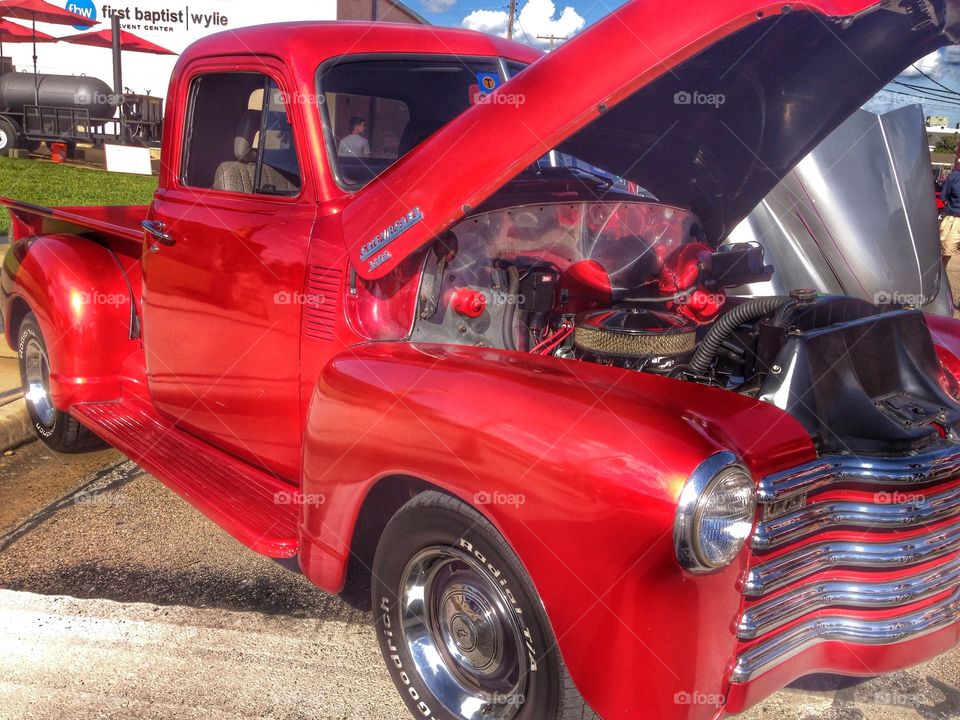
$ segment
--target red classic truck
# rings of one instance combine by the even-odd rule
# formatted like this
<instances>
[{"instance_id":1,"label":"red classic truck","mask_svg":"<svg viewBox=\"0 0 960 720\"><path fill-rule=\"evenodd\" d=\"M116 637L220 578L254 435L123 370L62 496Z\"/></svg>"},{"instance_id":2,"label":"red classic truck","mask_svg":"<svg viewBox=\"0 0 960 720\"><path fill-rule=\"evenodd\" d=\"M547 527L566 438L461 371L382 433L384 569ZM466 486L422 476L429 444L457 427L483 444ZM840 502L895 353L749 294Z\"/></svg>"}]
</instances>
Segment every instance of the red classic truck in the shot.
<instances>
[{"instance_id":1,"label":"red classic truck","mask_svg":"<svg viewBox=\"0 0 960 720\"><path fill-rule=\"evenodd\" d=\"M44 208L9 199L14 240L1 273L6 339L19 353L28 407L40 438L66 453L106 442L125 452L252 550L297 561L303 573L326 592L367 585L386 667L414 717L444 720L543 720L567 718L711 718L741 711L800 676L820 671L861 676L890 672L949 650L960 636L960 324L915 310L798 290L782 297L729 297L726 291L774 273L755 245L717 250L725 236L805 153L910 62L958 39L960 3L818 0L793 5L729 0L709 3L630 2L548 56L511 42L459 30L374 24L302 23L246 29L207 38L184 53L171 80L159 188L150 207ZM562 164L539 162L548 151L566 157ZM644 188L627 193L614 176Z\"/></svg>"}]
</instances>

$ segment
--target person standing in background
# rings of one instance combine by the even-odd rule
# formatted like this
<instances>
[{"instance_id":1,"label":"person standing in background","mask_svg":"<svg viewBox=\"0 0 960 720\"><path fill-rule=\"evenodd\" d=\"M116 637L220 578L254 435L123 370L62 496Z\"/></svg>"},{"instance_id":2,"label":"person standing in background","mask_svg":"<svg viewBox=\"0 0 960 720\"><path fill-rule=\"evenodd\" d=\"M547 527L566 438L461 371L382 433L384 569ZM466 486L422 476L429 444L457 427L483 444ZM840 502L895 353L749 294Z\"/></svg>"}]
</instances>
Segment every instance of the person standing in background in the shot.
<instances>
[{"instance_id":1,"label":"person standing in background","mask_svg":"<svg viewBox=\"0 0 960 720\"><path fill-rule=\"evenodd\" d=\"M365 129L365 120L359 116L355 116L350 119L350 134L341 141L338 148L338 155L344 156L366 157L370 155L370 146L368 140L362 136Z\"/></svg>"}]
</instances>

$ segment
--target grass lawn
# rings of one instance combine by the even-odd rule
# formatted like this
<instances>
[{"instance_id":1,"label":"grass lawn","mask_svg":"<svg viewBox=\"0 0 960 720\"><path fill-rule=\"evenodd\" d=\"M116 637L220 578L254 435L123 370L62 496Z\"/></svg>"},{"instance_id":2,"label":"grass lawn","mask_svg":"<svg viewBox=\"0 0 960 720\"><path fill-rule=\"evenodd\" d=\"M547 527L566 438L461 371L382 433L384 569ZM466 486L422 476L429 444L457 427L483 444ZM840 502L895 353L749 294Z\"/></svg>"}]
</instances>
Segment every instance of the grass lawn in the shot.
<instances>
[{"instance_id":1,"label":"grass lawn","mask_svg":"<svg viewBox=\"0 0 960 720\"><path fill-rule=\"evenodd\" d=\"M46 206L107 205L148 204L157 185L156 177L130 175L83 168L70 167L46 162L0 157L0 195ZM3 208L0 212L0 235L6 235L9 229L9 213Z\"/></svg>"}]
</instances>

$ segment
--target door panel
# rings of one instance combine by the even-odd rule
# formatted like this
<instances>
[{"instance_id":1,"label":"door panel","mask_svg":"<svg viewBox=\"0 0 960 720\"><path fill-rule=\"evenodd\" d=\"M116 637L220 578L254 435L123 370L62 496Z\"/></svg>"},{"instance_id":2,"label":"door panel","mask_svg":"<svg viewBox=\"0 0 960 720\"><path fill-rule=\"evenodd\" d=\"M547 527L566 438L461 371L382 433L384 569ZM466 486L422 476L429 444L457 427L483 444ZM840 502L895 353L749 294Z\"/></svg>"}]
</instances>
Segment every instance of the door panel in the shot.
<instances>
[{"instance_id":1,"label":"door panel","mask_svg":"<svg viewBox=\"0 0 960 720\"><path fill-rule=\"evenodd\" d=\"M306 257L317 206L307 191L296 197L276 197L278 182L292 194L289 178L296 176L296 154L289 150L282 181L267 161L285 153L276 144L278 136L291 148L290 129L271 127L269 120L259 120L255 110L228 94L212 127L194 128L185 163L184 186L158 192L149 217L171 236L172 245L157 242L148 234L144 265L144 338L149 389L157 409L184 428L266 470L290 479L298 478L301 440L301 416L298 393L300 330ZM205 134L222 134L233 120L237 138L247 132L248 147ZM247 182L255 184L260 177L270 181L270 188L259 194L238 191ZM228 174L241 177L226 190L217 184ZM273 138L274 147L260 147L260 137ZM196 96L193 103L199 110L202 101ZM192 179L200 187L185 186Z\"/></svg>"}]
</instances>

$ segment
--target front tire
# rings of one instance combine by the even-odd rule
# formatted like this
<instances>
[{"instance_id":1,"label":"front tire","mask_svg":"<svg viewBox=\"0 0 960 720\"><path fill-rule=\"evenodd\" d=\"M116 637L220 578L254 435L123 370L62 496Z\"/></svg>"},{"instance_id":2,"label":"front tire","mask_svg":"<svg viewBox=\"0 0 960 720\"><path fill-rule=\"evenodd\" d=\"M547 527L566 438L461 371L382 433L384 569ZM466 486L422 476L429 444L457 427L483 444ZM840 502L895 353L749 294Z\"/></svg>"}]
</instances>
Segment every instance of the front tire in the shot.
<instances>
[{"instance_id":1,"label":"front tire","mask_svg":"<svg viewBox=\"0 0 960 720\"><path fill-rule=\"evenodd\" d=\"M40 439L53 450L63 453L75 453L104 448L106 444L67 413L58 410L53 403L50 391L50 365L47 347L35 315L31 312L26 315L21 323L18 335L18 352L21 380L28 412L35 431Z\"/></svg>"},{"instance_id":2,"label":"front tire","mask_svg":"<svg viewBox=\"0 0 960 720\"><path fill-rule=\"evenodd\" d=\"M378 639L389 673L414 717L434 720L588 720L597 718L579 695L563 663L539 597L513 551L485 518L464 503L438 492L424 492L411 500L390 520L379 542L373 565L372 600Z\"/></svg>"}]
</instances>

